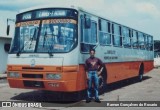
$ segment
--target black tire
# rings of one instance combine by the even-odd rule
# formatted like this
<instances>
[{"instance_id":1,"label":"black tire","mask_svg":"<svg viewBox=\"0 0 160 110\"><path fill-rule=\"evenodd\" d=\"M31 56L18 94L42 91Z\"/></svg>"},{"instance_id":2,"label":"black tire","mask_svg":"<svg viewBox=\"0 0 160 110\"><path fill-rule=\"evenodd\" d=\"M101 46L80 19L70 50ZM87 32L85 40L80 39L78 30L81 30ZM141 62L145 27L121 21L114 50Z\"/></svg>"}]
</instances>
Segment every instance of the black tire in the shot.
<instances>
[{"instance_id":1,"label":"black tire","mask_svg":"<svg viewBox=\"0 0 160 110\"><path fill-rule=\"evenodd\" d=\"M107 90L107 82L106 84L107 80L107 70L105 66L106 65L103 65L103 69L102 74L101 73L102 79L101 77L99 81L100 89L99 87L100 91L100 94L102 94L106 92Z\"/></svg>"},{"instance_id":2,"label":"black tire","mask_svg":"<svg viewBox=\"0 0 160 110\"><path fill-rule=\"evenodd\" d=\"M143 79L144 69L144 65L142 63L139 69L138 81L140 81L140 83Z\"/></svg>"}]
</instances>

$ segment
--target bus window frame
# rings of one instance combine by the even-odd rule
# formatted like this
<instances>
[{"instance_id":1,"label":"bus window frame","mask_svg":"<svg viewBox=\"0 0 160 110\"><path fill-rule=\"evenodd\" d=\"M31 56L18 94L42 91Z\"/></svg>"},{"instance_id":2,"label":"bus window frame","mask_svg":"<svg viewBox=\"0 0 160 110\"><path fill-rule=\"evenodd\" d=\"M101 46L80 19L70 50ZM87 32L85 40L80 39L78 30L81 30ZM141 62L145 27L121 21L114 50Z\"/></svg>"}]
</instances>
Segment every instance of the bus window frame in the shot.
<instances>
[{"instance_id":1,"label":"bus window frame","mask_svg":"<svg viewBox=\"0 0 160 110\"><path fill-rule=\"evenodd\" d=\"M123 40L122 42L123 42L123 46L124 48L131 48L133 46L131 45L131 32L130 31L131 31L131 29L125 26L123 26L121 27L122 29L121 29L121 33L123 34L121 36L122 36L122 40ZM127 38L126 45L124 45L124 39ZM124 33L125 32L128 31L128 33ZM129 42L128 42L129 39ZM130 44L128 45L128 44ZM127 34L128 34L128 35ZM127 36L126 36L127 35Z\"/></svg>"},{"instance_id":2,"label":"bus window frame","mask_svg":"<svg viewBox=\"0 0 160 110\"><path fill-rule=\"evenodd\" d=\"M123 47L122 41L121 30L121 25L113 22L112 25L111 30L112 28L111 32L112 30L112 45L115 47ZM118 29L119 28L117 32L120 34L115 34L114 30L115 32L114 28L115 30L114 25L117 25ZM115 45L115 41L114 43L115 39L116 38L119 37L119 45Z\"/></svg>"},{"instance_id":3,"label":"bus window frame","mask_svg":"<svg viewBox=\"0 0 160 110\"><path fill-rule=\"evenodd\" d=\"M132 34L131 41L131 45L133 49L139 49L138 36L138 31L137 31L133 29L132 30ZM134 37L136 38L136 42L135 42L133 42ZM135 46L134 47L134 43L137 45ZM134 35L135 35L136 36L134 36Z\"/></svg>"},{"instance_id":4,"label":"bus window frame","mask_svg":"<svg viewBox=\"0 0 160 110\"><path fill-rule=\"evenodd\" d=\"M138 33L138 41L139 49L141 50L145 50L145 41L144 36L143 34L145 33L139 32ZM143 41L140 40L143 38ZM142 45L140 44L144 44L144 45Z\"/></svg>"},{"instance_id":5,"label":"bus window frame","mask_svg":"<svg viewBox=\"0 0 160 110\"><path fill-rule=\"evenodd\" d=\"M99 29L98 29L98 35L99 36L98 39L99 39L99 45L101 45L101 46L111 46L112 45L112 34L111 34L111 25L110 24L112 23L109 20L105 20L105 19L100 18L98 19L98 26L99 26ZM107 37L109 36L110 38L109 39L111 40L109 41L110 43L101 43L101 39L103 39L105 33L107 35ZM103 34L103 36L101 36L100 34ZM105 25L103 26L103 24ZM105 26L105 28L103 28ZM105 40L107 40L107 38ZM105 28L107 28L105 29ZM103 23L102 22L103 22ZM105 24L104 23L105 23ZM107 41L106 42L107 42Z\"/></svg>"},{"instance_id":6,"label":"bus window frame","mask_svg":"<svg viewBox=\"0 0 160 110\"><path fill-rule=\"evenodd\" d=\"M153 47L154 49L153 44L154 46L153 41L153 37L151 35L147 35L147 49L145 50L149 51L153 51ZM151 38L151 42L149 42L149 38Z\"/></svg>"},{"instance_id":7,"label":"bus window frame","mask_svg":"<svg viewBox=\"0 0 160 110\"><path fill-rule=\"evenodd\" d=\"M80 41L80 52L86 54L88 54L90 49L87 48L96 48L98 44L98 33L97 35L98 31L98 23L94 20L91 19L91 25L90 29L89 27L90 31L93 31L91 30L92 28L92 23L95 23L96 27L95 25L96 29L96 34L94 35L96 35L95 39L96 37L96 42L94 43L90 43L90 41L86 42L85 41L85 29L86 31L88 28L86 29L85 27L85 23L84 19L85 21L84 15L88 16L88 17L90 16L85 13L84 13L80 15L80 22L81 20L80 25L80 29L81 35L80 36L81 40ZM88 51L83 51L83 49L86 44L87 49L86 50ZM91 34L92 36L92 33Z\"/></svg>"},{"instance_id":8,"label":"bus window frame","mask_svg":"<svg viewBox=\"0 0 160 110\"><path fill-rule=\"evenodd\" d=\"M79 38L78 37L78 26L79 18L78 20L79 15L79 11L75 10L77 9L63 8L40 8L42 9L37 9L31 10L17 14L16 17L16 22L14 23L24 22L38 20L40 20L40 24L38 25L40 25L40 29L38 33L38 36L40 35L41 28L42 22L43 20L50 19L72 19L77 21L76 28L75 26L76 30L75 28L76 32L77 30L76 35L77 37L76 44L70 51L66 52L54 52L54 54L64 53L68 53L74 50L78 45ZM69 10L77 12L77 16L70 16L54 17L40 18L34 18L23 20L20 19L20 16L21 18L23 14L30 13L35 14L36 11L43 10L51 10L49 9L54 9L58 10L56 9L65 10ZM36 45L34 53L40 53L45 54L48 52L38 52L36 51L37 47L38 43L37 45L38 42L36 44ZM11 52L11 50L10 48L9 54L14 54L17 52ZM29 54L33 52L31 52L24 52L22 53ZM39 42L39 36L37 39L37 42L38 40ZM14 37L13 39L14 39L15 39L15 34L16 34L15 32ZM13 42L10 44L13 44L14 40L11 41ZM15 28L16 30L16 27ZM12 46L11 47L12 49Z\"/></svg>"}]
</instances>

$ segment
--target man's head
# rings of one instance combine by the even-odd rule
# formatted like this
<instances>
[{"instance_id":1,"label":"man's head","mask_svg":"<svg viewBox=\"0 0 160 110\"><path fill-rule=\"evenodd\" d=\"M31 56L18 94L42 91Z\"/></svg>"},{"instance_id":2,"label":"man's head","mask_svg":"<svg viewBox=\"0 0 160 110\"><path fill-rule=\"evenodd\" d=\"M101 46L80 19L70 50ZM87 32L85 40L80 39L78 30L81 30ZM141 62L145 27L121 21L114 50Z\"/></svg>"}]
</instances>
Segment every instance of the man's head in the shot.
<instances>
[{"instance_id":1,"label":"man's head","mask_svg":"<svg viewBox=\"0 0 160 110\"><path fill-rule=\"evenodd\" d=\"M95 53L95 49L90 49L90 57L93 58L94 58Z\"/></svg>"}]
</instances>

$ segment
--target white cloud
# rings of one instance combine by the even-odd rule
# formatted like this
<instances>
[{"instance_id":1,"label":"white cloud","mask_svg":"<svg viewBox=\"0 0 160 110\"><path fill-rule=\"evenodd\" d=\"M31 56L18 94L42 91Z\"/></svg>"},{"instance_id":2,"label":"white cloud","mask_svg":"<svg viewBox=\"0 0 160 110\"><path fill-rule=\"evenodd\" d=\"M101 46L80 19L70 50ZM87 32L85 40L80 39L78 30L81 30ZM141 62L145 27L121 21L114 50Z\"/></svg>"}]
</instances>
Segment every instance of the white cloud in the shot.
<instances>
[{"instance_id":1,"label":"white cloud","mask_svg":"<svg viewBox=\"0 0 160 110\"><path fill-rule=\"evenodd\" d=\"M0 11L0 13L3 17L3 20L1 16L0 21L4 22L2 21L5 19L7 18L4 18L9 16L7 15L13 15L8 13L11 11L15 11L14 13L21 9L36 6L42 5L55 4L55 5L60 4L76 5L80 6L85 9L89 10L94 13L97 13L102 16L105 16L106 18L119 23L122 24L123 24L141 31L153 34L155 37L155 39L160 39L159 37L160 33L159 28L158 28L160 24L159 20L160 18L160 1L158 0L14 0L14 3L13 0L0 0L0 10L3 10L3 11ZM4 11L4 10L5 10L9 10L8 12L6 15ZM0 27L0 31L1 33L1 29ZM3 24L5 24L4 23L0 23ZM6 22L6 20L4 21L5 22Z\"/></svg>"},{"instance_id":2,"label":"white cloud","mask_svg":"<svg viewBox=\"0 0 160 110\"><path fill-rule=\"evenodd\" d=\"M148 15L153 17L154 18L160 18L160 10L156 7L157 6L153 4L148 2L142 2L144 3L140 3L136 5L136 7L137 11L144 14L148 14Z\"/></svg>"}]
</instances>

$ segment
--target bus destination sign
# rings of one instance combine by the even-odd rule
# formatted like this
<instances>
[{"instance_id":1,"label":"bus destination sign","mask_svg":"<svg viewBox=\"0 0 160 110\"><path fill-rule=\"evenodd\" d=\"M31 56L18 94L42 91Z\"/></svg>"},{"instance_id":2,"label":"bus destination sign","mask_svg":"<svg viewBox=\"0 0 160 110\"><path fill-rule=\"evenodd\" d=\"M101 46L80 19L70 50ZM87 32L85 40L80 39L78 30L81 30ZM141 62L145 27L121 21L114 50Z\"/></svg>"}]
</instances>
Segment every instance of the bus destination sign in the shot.
<instances>
[{"instance_id":1,"label":"bus destination sign","mask_svg":"<svg viewBox=\"0 0 160 110\"><path fill-rule=\"evenodd\" d=\"M55 17L66 16L66 11L64 10L44 10L40 11L37 11L36 16L36 18L40 18L51 17Z\"/></svg>"},{"instance_id":2,"label":"bus destination sign","mask_svg":"<svg viewBox=\"0 0 160 110\"><path fill-rule=\"evenodd\" d=\"M71 9L42 9L40 10L35 10L25 13L24 13L17 15L17 21L22 21L34 19L46 18L61 17L74 17L76 18L78 14L75 10Z\"/></svg>"}]
</instances>

